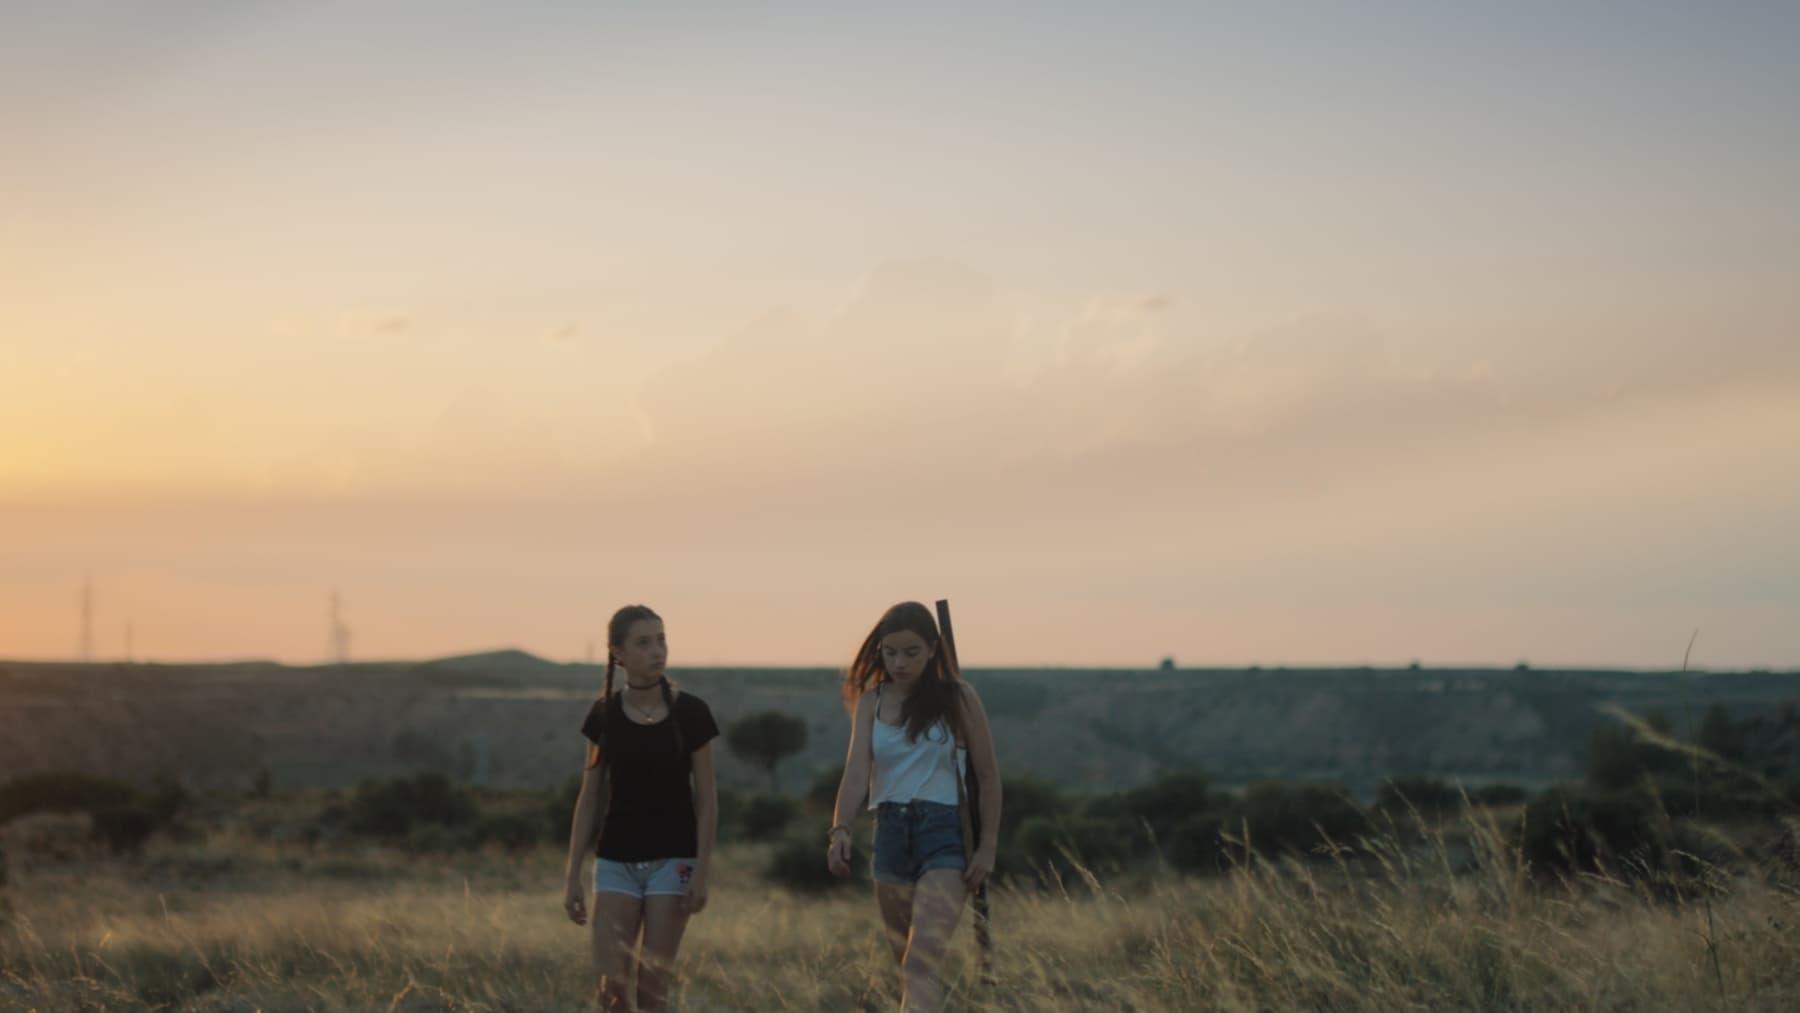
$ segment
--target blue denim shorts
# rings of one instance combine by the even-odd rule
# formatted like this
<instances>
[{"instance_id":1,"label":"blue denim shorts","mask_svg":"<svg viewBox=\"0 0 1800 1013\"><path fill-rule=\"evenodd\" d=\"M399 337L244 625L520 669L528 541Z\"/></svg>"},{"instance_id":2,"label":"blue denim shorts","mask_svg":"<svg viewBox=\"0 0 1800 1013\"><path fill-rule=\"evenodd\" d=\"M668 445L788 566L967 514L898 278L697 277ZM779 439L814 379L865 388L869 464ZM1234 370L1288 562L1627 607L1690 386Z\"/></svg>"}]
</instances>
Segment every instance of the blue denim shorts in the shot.
<instances>
[{"instance_id":1,"label":"blue denim shorts","mask_svg":"<svg viewBox=\"0 0 1800 1013\"><path fill-rule=\"evenodd\" d=\"M694 859L663 859L641 862L620 862L597 857L595 862L594 881L594 892L618 893L641 898L649 896L684 896L696 867Z\"/></svg>"},{"instance_id":2,"label":"blue denim shorts","mask_svg":"<svg viewBox=\"0 0 1800 1013\"><path fill-rule=\"evenodd\" d=\"M877 809L877 826L872 862L872 876L877 882L911 887L928 871L943 869L962 870L966 868L959 812L957 806L927 801L916 801L909 803L881 803Z\"/></svg>"}]
</instances>

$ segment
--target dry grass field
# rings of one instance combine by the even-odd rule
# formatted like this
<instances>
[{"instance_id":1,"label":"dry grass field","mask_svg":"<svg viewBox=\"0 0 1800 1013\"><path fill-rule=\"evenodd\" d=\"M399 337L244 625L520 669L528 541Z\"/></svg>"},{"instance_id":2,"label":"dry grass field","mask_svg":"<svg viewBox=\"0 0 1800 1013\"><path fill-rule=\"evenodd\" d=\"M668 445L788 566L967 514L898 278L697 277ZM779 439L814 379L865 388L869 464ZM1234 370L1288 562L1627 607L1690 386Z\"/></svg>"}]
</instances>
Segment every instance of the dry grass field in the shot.
<instances>
[{"instance_id":1,"label":"dry grass field","mask_svg":"<svg viewBox=\"0 0 1800 1013\"><path fill-rule=\"evenodd\" d=\"M1476 863L1467 870L1437 841L1377 842L1357 859L1257 864L1207 879L1141 871L1109 882L1081 874L1058 888L995 891L996 983L972 986L972 947L966 925L959 933L952 1008L980 1010L1163 1009L1603 1009L1788 1010L1800 1007L1800 897L1790 875L1770 871L1716 875L1711 882L1644 886L1603 875L1554 886L1531 883L1507 842L1491 826L1474 828ZM41 860L21 859L20 837L76 839L75 817L36 817L7 827L8 884L0 890L0 1007L49 1010L148 1007L188 1010L546 1010L582 1008L589 995L584 933L559 913L560 856L552 849L423 857L383 849L318 851L215 834L183 844L158 839L138 858L117 861L88 852ZM710 908L693 922L682 953L677 1005L689 1010L829 1010L893 1008L896 977L878 942L873 902L856 889L813 898L771 889L759 877L766 851L731 845L719 860Z\"/></svg>"}]
</instances>

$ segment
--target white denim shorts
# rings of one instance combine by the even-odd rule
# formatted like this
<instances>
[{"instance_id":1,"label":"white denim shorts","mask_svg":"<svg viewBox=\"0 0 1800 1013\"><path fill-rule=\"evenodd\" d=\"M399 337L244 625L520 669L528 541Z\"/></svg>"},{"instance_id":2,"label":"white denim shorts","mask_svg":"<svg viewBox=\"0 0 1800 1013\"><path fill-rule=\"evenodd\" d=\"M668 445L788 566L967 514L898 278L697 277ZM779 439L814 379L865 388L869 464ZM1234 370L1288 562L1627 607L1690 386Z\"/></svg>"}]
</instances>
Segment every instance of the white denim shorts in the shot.
<instances>
[{"instance_id":1,"label":"white denim shorts","mask_svg":"<svg viewBox=\"0 0 1800 1013\"><path fill-rule=\"evenodd\" d=\"M697 866L693 858L674 858L637 862L620 862L597 857L595 864L594 887L595 892L617 893L640 898L651 896L684 896Z\"/></svg>"}]
</instances>

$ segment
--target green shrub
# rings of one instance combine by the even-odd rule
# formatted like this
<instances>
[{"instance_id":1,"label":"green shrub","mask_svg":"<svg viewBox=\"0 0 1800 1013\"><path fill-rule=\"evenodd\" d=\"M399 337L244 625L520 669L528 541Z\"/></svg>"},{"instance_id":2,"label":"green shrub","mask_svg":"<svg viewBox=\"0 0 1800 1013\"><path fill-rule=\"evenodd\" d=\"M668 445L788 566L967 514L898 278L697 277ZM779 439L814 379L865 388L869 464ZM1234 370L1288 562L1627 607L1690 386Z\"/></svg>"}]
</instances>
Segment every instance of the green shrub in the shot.
<instances>
[{"instance_id":1,"label":"green shrub","mask_svg":"<svg viewBox=\"0 0 1800 1013\"><path fill-rule=\"evenodd\" d=\"M10 828L6 838L12 857L21 866L59 865L93 860L99 839L94 829L91 813L44 813L21 819L18 825Z\"/></svg>"},{"instance_id":2,"label":"green shrub","mask_svg":"<svg viewBox=\"0 0 1800 1013\"><path fill-rule=\"evenodd\" d=\"M1011 855L1039 877L1069 878L1077 864L1093 872L1102 873L1115 871L1133 856L1127 838L1127 829L1122 823L1086 816L1075 817L1035 816L1026 819L1018 828Z\"/></svg>"},{"instance_id":3,"label":"green shrub","mask_svg":"<svg viewBox=\"0 0 1800 1013\"><path fill-rule=\"evenodd\" d=\"M145 804L159 825L172 821L188 804L189 796L184 787L172 776L160 773L154 780Z\"/></svg>"},{"instance_id":4,"label":"green shrub","mask_svg":"<svg viewBox=\"0 0 1800 1013\"><path fill-rule=\"evenodd\" d=\"M799 892L819 893L855 884L868 885L868 849L858 846L851 863L851 876L842 878L832 875L826 864L826 843L822 836L812 834L791 834L774 848L765 871L765 878L776 885Z\"/></svg>"},{"instance_id":5,"label":"green shrub","mask_svg":"<svg viewBox=\"0 0 1800 1013\"><path fill-rule=\"evenodd\" d=\"M1349 845L1368 831L1368 818L1341 787L1327 785L1263 782L1250 787L1225 816L1225 829L1232 834L1247 833L1248 846L1261 853L1315 853L1329 842L1339 846Z\"/></svg>"},{"instance_id":6,"label":"green shrub","mask_svg":"<svg viewBox=\"0 0 1800 1013\"><path fill-rule=\"evenodd\" d=\"M1474 805L1486 807L1500 807L1523 804L1529 796L1525 789L1515 785L1497 784L1480 787L1470 792L1470 800Z\"/></svg>"},{"instance_id":7,"label":"green shrub","mask_svg":"<svg viewBox=\"0 0 1800 1013\"><path fill-rule=\"evenodd\" d=\"M1693 772L1659 775L1649 781L1649 786L1661 800L1664 810L1673 817L1706 820L1757 820L1778 817L1788 806L1778 787L1770 785L1739 769L1714 769Z\"/></svg>"},{"instance_id":8,"label":"green shrub","mask_svg":"<svg viewBox=\"0 0 1800 1013\"><path fill-rule=\"evenodd\" d=\"M135 791L125 783L75 772L51 772L18 777L0 787L0 825L20 816L38 812L86 812L129 805L134 799Z\"/></svg>"},{"instance_id":9,"label":"green shrub","mask_svg":"<svg viewBox=\"0 0 1800 1013\"><path fill-rule=\"evenodd\" d=\"M1033 816L1048 816L1069 811L1072 807L1070 800L1052 782L1028 775L1005 778L1003 784L1000 838L1002 845L1013 839L1019 825Z\"/></svg>"},{"instance_id":10,"label":"green shrub","mask_svg":"<svg viewBox=\"0 0 1800 1013\"><path fill-rule=\"evenodd\" d=\"M417 824L459 828L473 823L478 815L475 804L465 791L454 785L443 774L423 773L409 779L364 781L349 805L349 828L355 833L390 839L406 837Z\"/></svg>"},{"instance_id":11,"label":"green shrub","mask_svg":"<svg viewBox=\"0 0 1800 1013\"><path fill-rule=\"evenodd\" d=\"M1534 871L1547 874L1593 872L1605 866L1624 873L1660 866L1666 846L1653 796L1643 791L1606 791L1586 788L1560 787L1548 790L1530 802L1525 811L1521 850Z\"/></svg>"},{"instance_id":12,"label":"green shrub","mask_svg":"<svg viewBox=\"0 0 1800 1013\"><path fill-rule=\"evenodd\" d=\"M92 814L92 833L94 838L105 843L114 854L129 854L138 852L154 831L158 823L155 814L142 807L129 805L95 810Z\"/></svg>"},{"instance_id":13,"label":"green shrub","mask_svg":"<svg viewBox=\"0 0 1800 1013\"><path fill-rule=\"evenodd\" d=\"M1610 790L1626 789L1637 785L1647 776L1676 775L1691 769L1691 759L1678 750L1653 741L1633 725L1621 720L1607 719L1595 726L1590 739L1586 770L1588 783L1593 787ZM1658 712L1650 712L1640 720L1651 730L1664 736L1670 735L1671 724L1667 716Z\"/></svg>"},{"instance_id":14,"label":"green shrub","mask_svg":"<svg viewBox=\"0 0 1800 1013\"><path fill-rule=\"evenodd\" d=\"M1141 838L1146 827L1157 841L1167 841L1179 825L1198 814L1228 806L1231 800L1229 796L1213 790L1209 779L1198 771L1189 771L1167 775L1149 785L1129 791L1124 796L1125 810Z\"/></svg>"},{"instance_id":15,"label":"green shrub","mask_svg":"<svg viewBox=\"0 0 1800 1013\"><path fill-rule=\"evenodd\" d=\"M485 815L475 824L472 835L472 843L477 847L495 845L510 851L518 851L531 847L541 839L541 824L527 814L515 812Z\"/></svg>"},{"instance_id":16,"label":"green shrub","mask_svg":"<svg viewBox=\"0 0 1800 1013\"><path fill-rule=\"evenodd\" d=\"M315 819L315 826L320 836L335 838L350 832L351 824L351 814L348 806L339 802L332 802L327 804L320 810Z\"/></svg>"},{"instance_id":17,"label":"green shrub","mask_svg":"<svg viewBox=\"0 0 1800 1013\"><path fill-rule=\"evenodd\" d=\"M1188 873L1208 873L1221 871L1229 865L1229 857L1222 836L1224 829L1224 814L1218 810L1192 815L1177 825L1169 837L1165 853L1170 864L1180 871Z\"/></svg>"},{"instance_id":18,"label":"green shrub","mask_svg":"<svg viewBox=\"0 0 1800 1013\"><path fill-rule=\"evenodd\" d=\"M463 850L471 844L473 836L472 832L432 821L413 824L400 839L401 846L408 851L418 853L443 854Z\"/></svg>"},{"instance_id":19,"label":"green shrub","mask_svg":"<svg viewBox=\"0 0 1800 1013\"><path fill-rule=\"evenodd\" d=\"M567 843L571 833L574 810L579 798L583 775L578 773L568 776L545 803L543 811L545 839L552 843Z\"/></svg>"},{"instance_id":20,"label":"green shrub","mask_svg":"<svg viewBox=\"0 0 1800 1013\"><path fill-rule=\"evenodd\" d=\"M1404 776L1385 780L1377 791L1374 809L1404 823L1408 823L1414 813L1424 820L1437 820L1459 813L1462 803L1462 793L1457 787L1439 779L1415 776Z\"/></svg>"},{"instance_id":21,"label":"green shrub","mask_svg":"<svg viewBox=\"0 0 1800 1013\"><path fill-rule=\"evenodd\" d=\"M798 813L798 805L792 800L778 795L759 795L750 799L744 807L740 821L744 836L750 840L761 841L773 840L783 835Z\"/></svg>"},{"instance_id":22,"label":"green shrub","mask_svg":"<svg viewBox=\"0 0 1800 1013\"><path fill-rule=\"evenodd\" d=\"M744 794L722 787L717 787L716 795L718 809L717 824L717 832L720 839L725 840L734 839L742 834L742 822L746 803Z\"/></svg>"},{"instance_id":23,"label":"green shrub","mask_svg":"<svg viewBox=\"0 0 1800 1013\"><path fill-rule=\"evenodd\" d=\"M834 808L843 773L843 765L840 763L817 774L805 794L805 800L809 810L829 816Z\"/></svg>"}]
</instances>

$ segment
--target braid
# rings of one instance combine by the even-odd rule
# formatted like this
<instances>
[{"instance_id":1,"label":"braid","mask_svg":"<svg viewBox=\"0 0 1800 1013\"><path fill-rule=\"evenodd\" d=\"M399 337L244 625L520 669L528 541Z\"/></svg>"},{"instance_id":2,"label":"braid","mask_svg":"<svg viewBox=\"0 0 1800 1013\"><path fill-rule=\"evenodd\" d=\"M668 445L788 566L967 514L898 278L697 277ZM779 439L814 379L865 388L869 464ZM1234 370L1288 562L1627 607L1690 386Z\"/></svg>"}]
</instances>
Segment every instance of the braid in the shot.
<instances>
[{"instance_id":1,"label":"braid","mask_svg":"<svg viewBox=\"0 0 1800 1013\"><path fill-rule=\"evenodd\" d=\"M674 732L678 760L686 757L685 743L681 728L680 722L676 719L674 698L668 681L666 677L659 681L662 696Z\"/></svg>"},{"instance_id":2,"label":"braid","mask_svg":"<svg viewBox=\"0 0 1800 1013\"><path fill-rule=\"evenodd\" d=\"M600 700L602 708L601 743L589 743L588 758L585 769L592 770L601 766L606 760L606 745L612 732L611 716L613 689L613 654L609 647L603 690Z\"/></svg>"},{"instance_id":3,"label":"braid","mask_svg":"<svg viewBox=\"0 0 1800 1013\"><path fill-rule=\"evenodd\" d=\"M607 669L605 677L605 719L607 731L611 734L615 723L614 716L616 712L623 713L615 698L614 679L614 673L616 666L616 656L613 650L609 645L607 657Z\"/></svg>"},{"instance_id":4,"label":"braid","mask_svg":"<svg viewBox=\"0 0 1800 1013\"><path fill-rule=\"evenodd\" d=\"M602 745L590 744L590 762L587 769L603 768L601 774L610 774L609 754L607 750L617 741L613 722L614 668L615 657L609 645L606 663L603 693L601 699L603 709L602 726ZM600 819L596 821L588 848L590 853L596 851L605 828L605 815L603 811ZM606 789L610 794L610 784Z\"/></svg>"},{"instance_id":5,"label":"braid","mask_svg":"<svg viewBox=\"0 0 1800 1013\"><path fill-rule=\"evenodd\" d=\"M645 605L626 605L613 614L608 626L608 649L604 699L606 703L605 720L609 734L618 721L626 720L623 704L622 695L615 699L615 678L614 671L618 664L616 648L624 644L632 624L641 620L661 620L656 612ZM665 678L662 684L663 698L672 719L674 710L673 697ZM676 742L679 749L685 745L678 723L676 729Z\"/></svg>"}]
</instances>

